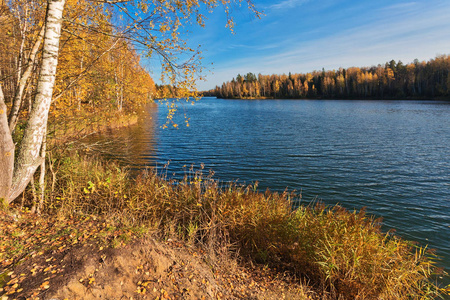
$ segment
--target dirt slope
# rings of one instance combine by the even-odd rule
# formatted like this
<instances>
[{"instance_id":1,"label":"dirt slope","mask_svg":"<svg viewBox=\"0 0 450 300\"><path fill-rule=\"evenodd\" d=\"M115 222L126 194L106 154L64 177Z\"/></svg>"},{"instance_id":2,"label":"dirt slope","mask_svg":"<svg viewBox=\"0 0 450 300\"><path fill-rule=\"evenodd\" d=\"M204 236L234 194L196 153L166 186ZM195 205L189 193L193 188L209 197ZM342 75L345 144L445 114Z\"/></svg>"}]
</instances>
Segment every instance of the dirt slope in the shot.
<instances>
[{"instance_id":1,"label":"dirt slope","mask_svg":"<svg viewBox=\"0 0 450 300\"><path fill-rule=\"evenodd\" d=\"M213 263L208 255L200 250L188 246L181 242L171 240L159 242L148 236L136 238L125 244L120 244L114 248L105 246L93 239L86 238L91 234L96 237L91 228L103 228L98 221L90 219L83 223L71 222L72 227L79 225L92 231L81 234L78 229L78 238L67 247L71 233L66 227L67 237L60 234L56 229L51 238L45 234L58 225L55 220L40 220L36 217L24 216L19 220L1 213L0 248L3 253L17 253L14 257L0 256L0 300L13 299L152 299L312 299L314 294L276 271L262 267L240 267L231 259L218 259ZM33 240L33 244L22 243L29 249L12 249L23 245L7 239L18 238L22 242ZM36 223L44 232L37 239L31 240L31 236L36 236ZM54 247L44 247L46 243ZM39 248L34 248L39 243Z\"/></svg>"}]
</instances>

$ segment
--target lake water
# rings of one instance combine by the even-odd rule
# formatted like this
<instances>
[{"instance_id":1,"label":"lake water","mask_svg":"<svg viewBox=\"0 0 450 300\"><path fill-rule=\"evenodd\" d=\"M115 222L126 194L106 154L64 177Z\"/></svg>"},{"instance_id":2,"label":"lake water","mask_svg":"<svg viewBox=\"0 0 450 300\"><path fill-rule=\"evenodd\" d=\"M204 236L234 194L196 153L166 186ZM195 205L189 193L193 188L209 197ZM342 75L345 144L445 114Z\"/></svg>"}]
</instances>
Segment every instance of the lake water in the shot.
<instances>
[{"instance_id":1,"label":"lake water","mask_svg":"<svg viewBox=\"0 0 450 300\"><path fill-rule=\"evenodd\" d=\"M224 100L212 98L206 98L193 105L187 104L179 107L179 115L186 114L190 119L190 127L183 126L184 118L179 119L179 129L160 129L166 119L167 109L162 106L158 108L148 107L140 124L115 133L114 137L118 139L112 152L134 168L157 165L161 167L170 160L168 176L182 177L185 172L183 166L204 164L206 171L212 169L215 173L214 178L223 181L238 181L244 183L259 182L259 188L281 191L287 189L301 192L304 203L320 198L325 204L339 204L349 209L367 207L367 212L384 218L385 229L395 228L399 235L436 249L446 270L450 269L450 101L358 101L314 100Z\"/></svg>"}]
</instances>

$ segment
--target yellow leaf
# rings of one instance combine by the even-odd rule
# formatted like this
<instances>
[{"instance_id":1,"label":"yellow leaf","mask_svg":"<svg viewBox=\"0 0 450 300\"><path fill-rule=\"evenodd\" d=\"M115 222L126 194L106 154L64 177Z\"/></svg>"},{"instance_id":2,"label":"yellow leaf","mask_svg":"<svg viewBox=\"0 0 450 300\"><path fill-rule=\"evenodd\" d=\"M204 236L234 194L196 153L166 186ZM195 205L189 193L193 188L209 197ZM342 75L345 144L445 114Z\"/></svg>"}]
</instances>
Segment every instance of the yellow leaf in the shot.
<instances>
[{"instance_id":1,"label":"yellow leaf","mask_svg":"<svg viewBox=\"0 0 450 300\"><path fill-rule=\"evenodd\" d=\"M49 285L49 281L46 281L42 283L40 287L44 289L48 289L50 286Z\"/></svg>"}]
</instances>

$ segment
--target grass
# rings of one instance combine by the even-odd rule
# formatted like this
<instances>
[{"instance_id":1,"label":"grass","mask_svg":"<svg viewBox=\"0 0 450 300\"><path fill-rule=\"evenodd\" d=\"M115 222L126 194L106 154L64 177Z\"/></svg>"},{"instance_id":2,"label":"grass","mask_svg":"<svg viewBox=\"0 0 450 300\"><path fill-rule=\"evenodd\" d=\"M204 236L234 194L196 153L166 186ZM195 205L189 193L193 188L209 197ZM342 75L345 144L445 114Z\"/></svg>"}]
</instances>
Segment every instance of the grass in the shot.
<instances>
[{"instance_id":1,"label":"grass","mask_svg":"<svg viewBox=\"0 0 450 300\"><path fill-rule=\"evenodd\" d=\"M105 216L128 228L146 228L162 238L176 237L203 248L208 252L212 261L222 256L237 256L241 261L267 265L289 273L312 286L329 299L435 299L448 294L448 289L439 288L432 280L437 270L434 253L390 233L383 233L380 228L382 223L362 211L349 211L339 206L329 207L319 203L314 205L293 208L293 201L300 197L291 193L258 192L256 186L221 185L209 176L203 176L201 170L188 172L182 181L169 180L149 169L134 178L130 176L126 169L113 162L106 162L74 152L70 155L52 156L52 180L48 180L45 204L46 213L70 219L82 214ZM126 242L127 237L122 234L117 237Z\"/></svg>"}]
</instances>

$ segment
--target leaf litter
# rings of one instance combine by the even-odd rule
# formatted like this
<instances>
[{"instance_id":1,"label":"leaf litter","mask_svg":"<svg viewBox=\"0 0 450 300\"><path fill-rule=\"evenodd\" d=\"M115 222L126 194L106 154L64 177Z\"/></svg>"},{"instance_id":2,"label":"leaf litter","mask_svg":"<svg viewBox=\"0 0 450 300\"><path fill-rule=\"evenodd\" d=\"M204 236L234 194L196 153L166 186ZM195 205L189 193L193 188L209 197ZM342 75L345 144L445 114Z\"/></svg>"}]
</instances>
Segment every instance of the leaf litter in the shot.
<instances>
[{"instance_id":1,"label":"leaf litter","mask_svg":"<svg viewBox=\"0 0 450 300\"><path fill-rule=\"evenodd\" d=\"M131 228L91 215L81 215L62 219L55 216L39 216L25 212L19 212L14 215L0 210L0 299L96 299L100 298L119 299L123 296L127 299L297 299L319 299L316 294L299 284L297 280L270 268L258 266L240 266L232 263L220 265L216 264L208 264L208 254L179 240L158 241L140 228Z\"/></svg>"}]
</instances>

